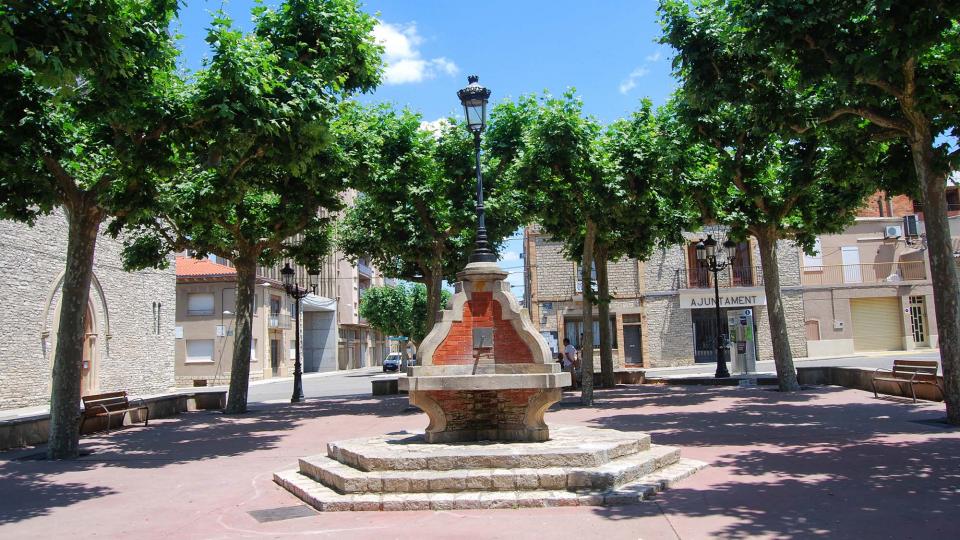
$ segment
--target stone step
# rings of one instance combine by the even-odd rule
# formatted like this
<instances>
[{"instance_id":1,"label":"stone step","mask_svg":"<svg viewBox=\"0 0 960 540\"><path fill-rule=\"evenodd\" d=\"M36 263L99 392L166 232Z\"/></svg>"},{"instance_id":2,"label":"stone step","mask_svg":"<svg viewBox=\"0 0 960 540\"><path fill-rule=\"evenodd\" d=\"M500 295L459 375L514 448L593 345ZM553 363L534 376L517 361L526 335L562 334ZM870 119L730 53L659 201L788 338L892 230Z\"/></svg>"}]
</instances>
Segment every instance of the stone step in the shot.
<instances>
[{"instance_id":1,"label":"stone step","mask_svg":"<svg viewBox=\"0 0 960 540\"><path fill-rule=\"evenodd\" d=\"M579 488L610 489L633 481L639 477L677 462L680 454L679 448L651 445L647 450L621 457L595 467L563 467L492 469L470 469L407 471L403 470L363 471L348 466L325 456L313 456L300 459L300 473L341 493L408 493L447 492L575 489Z\"/></svg>"},{"instance_id":2,"label":"stone step","mask_svg":"<svg viewBox=\"0 0 960 540\"><path fill-rule=\"evenodd\" d=\"M637 504L690 475L706 465L702 462L686 459L681 459L675 463L655 472L641 476L635 481L615 489L605 490L542 490L445 492L433 493L389 493L341 494L295 470L283 471L274 475L274 481L317 510L323 511L439 510L571 506L616 506Z\"/></svg>"},{"instance_id":3,"label":"stone step","mask_svg":"<svg viewBox=\"0 0 960 540\"><path fill-rule=\"evenodd\" d=\"M331 442L327 448L327 456L348 466L363 471L405 470L410 471L469 469L494 469L564 467L598 467L614 459L646 450L650 445L650 436L645 433L626 433L615 430L570 426L551 427L551 436L549 441L528 443L480 442L441 444L427 444L422 434L398 433L371 438Z\"/></svg>"}]
</instances>

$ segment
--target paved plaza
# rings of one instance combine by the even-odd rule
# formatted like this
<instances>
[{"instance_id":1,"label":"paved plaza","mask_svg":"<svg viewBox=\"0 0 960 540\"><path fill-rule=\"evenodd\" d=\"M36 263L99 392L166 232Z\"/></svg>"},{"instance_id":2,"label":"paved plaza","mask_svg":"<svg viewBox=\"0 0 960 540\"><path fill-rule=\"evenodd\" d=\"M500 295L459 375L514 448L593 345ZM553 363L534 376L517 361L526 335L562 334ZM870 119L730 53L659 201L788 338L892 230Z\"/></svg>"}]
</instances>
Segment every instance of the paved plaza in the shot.
<instances>
[{"instance_id":1,"label":"paved plaza","mask_svg":"<svg viewBox=\"0 0 960 540\"><path fill-rule=\"evenodd\" d=\"M427 416L407 406L406 397L313 399L301 404L260 404L247 415L232 417L210 412L188 413L81 441L90 454L75 462L48 462L37 458L38 450L0 453L0 538L51 538L67 532L74 538L279 538L305 536L340 538L699 538L716 537L947 538L956 532L956 512L960 504L960 432L936 421L944 417L942 403L913 404L896 398L877 399L862 391L823 386L787 396L763 388L626 386L599 392L596 408L581 408L571 392L546 415L550 425L577 425L649 432L659 443L681 447L684 457L705 461L711 465L651 501L637 506L448 511L315 513L272 482L273 472L293 468L299 457L321 453L329 441L424 429Z\"/></svg>"}]
</instances>

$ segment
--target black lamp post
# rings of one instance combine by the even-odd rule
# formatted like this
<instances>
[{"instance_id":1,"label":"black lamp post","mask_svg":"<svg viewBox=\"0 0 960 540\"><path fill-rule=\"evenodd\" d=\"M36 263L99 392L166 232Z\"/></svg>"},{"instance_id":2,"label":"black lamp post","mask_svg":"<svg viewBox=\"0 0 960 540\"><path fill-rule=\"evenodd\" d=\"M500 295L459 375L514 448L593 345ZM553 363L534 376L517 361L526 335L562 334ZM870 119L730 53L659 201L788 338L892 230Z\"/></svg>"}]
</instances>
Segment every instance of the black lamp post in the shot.
<instances>
[{"instance_id":1,"label":"black lamp post","mask_svg":"<svg viewBox=\"0 0 960 540\"><path fill-rule=\"evenodd\" d=\"M716 340L717 369L716 367L715 378L725 378L730 376L723 353L726 341L725 336L721 331L722 325L721 317L718 273L733 263L736 253L737 244L728 239L723 244L723 250L726 256L725 260L718 259L717 242L709 233L707 239L699 241L696 246L697 259L706 264L708 269L713 275L715 294Z\"/></svg>"},{"instance_id":2,"label":"black lamp post","mask_svg":"<svg viewBox=\"0 0 960 540\"><path fill-rule=\"evenodd\" d=\"M300 331L300 320L301 300L312 292L316 294L318 283L319 270L312 268L308 270L309 282L309 287L301 287L299 283L295 283L294 277L295 273L287 262L281 272L284 288L287 294L295 300L294 316L295 320L295 344L294 385L291 403L303 402L304 398L302 383L302 373Z\"/></svg>"},{"instance_id":3,"label":"black lamp post","mask_svg":"<svg viewBox=\"0 0 960 540\"><path fill-rule=\"evenodd\" d=\"M481 135L486 125L486 108L491 91L480 85L478 76L472 74L468 79L468 86L458 91L457 94L463 106L468 130L474 135L476 166L477 192L477 202L476 206L477 218L477 231L476 246L469 259L470 262L496 262L497 256L490 248L488 244L484 213L483 192L480 157Z\"/></svg>"}]
</instances>

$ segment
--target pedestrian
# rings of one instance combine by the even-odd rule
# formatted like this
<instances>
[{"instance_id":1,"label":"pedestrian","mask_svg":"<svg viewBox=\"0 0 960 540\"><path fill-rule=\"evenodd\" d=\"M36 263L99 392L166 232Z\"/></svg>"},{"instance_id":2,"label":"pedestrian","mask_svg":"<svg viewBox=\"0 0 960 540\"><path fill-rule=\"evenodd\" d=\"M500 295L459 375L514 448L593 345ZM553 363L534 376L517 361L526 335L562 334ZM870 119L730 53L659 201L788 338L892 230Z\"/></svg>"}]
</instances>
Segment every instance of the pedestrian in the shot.
<instances>
[{"instance_id":1,"label":"pedestrian","mask_svg":"<svg viewBox=\"0 0 960 540\"><path fill-rule=\"evenodd\" d=\"M563 370L569 372L571 375L571 382L573 389L577 388L578 384L576 373L577 355L577 351L568 338L564 338L563 342L564 346L562 365Z\"/></svg>"}]
</instances>

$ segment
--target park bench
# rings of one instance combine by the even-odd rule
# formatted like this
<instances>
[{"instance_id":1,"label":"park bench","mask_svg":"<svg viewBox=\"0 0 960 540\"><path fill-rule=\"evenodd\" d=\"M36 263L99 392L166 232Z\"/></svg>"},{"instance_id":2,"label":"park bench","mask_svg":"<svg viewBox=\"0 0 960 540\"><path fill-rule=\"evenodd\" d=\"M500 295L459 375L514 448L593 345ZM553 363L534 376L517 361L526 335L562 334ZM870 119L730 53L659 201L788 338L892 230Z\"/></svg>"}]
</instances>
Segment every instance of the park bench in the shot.
<instances>
[{"instance_id":1,"label":"park bench","mask_svg":"<svg viewBox=\"0 0 960 540\"><path fill-rule=\"evenodd\" d=\"M149 407L142 405L131 405L125 391L82 396L83 410L80 432L82 433L84 424L89 418L106 417L106 428L109 432L111 418L115 415L124 415L128 412L135 411L141 411L145 427L148 423L149 417Z\"/></svg>"},{"instance_id":2,"label":"park bench","mask_svg":"<svg viewBox=\"0 0 960 540\"><path fill-rule=\"evenodd\" d=\"M876 384L878 381L891 382L908 385L914 402L916 402L916 393L914 389L914 385L934 385L944 396L944 390L937 376L938 366L938 361L912 360L894 360L893 370L881 369L876 370L872 379L872 385L875 397L878 397Z\"/></svg>"}]
</instances>

